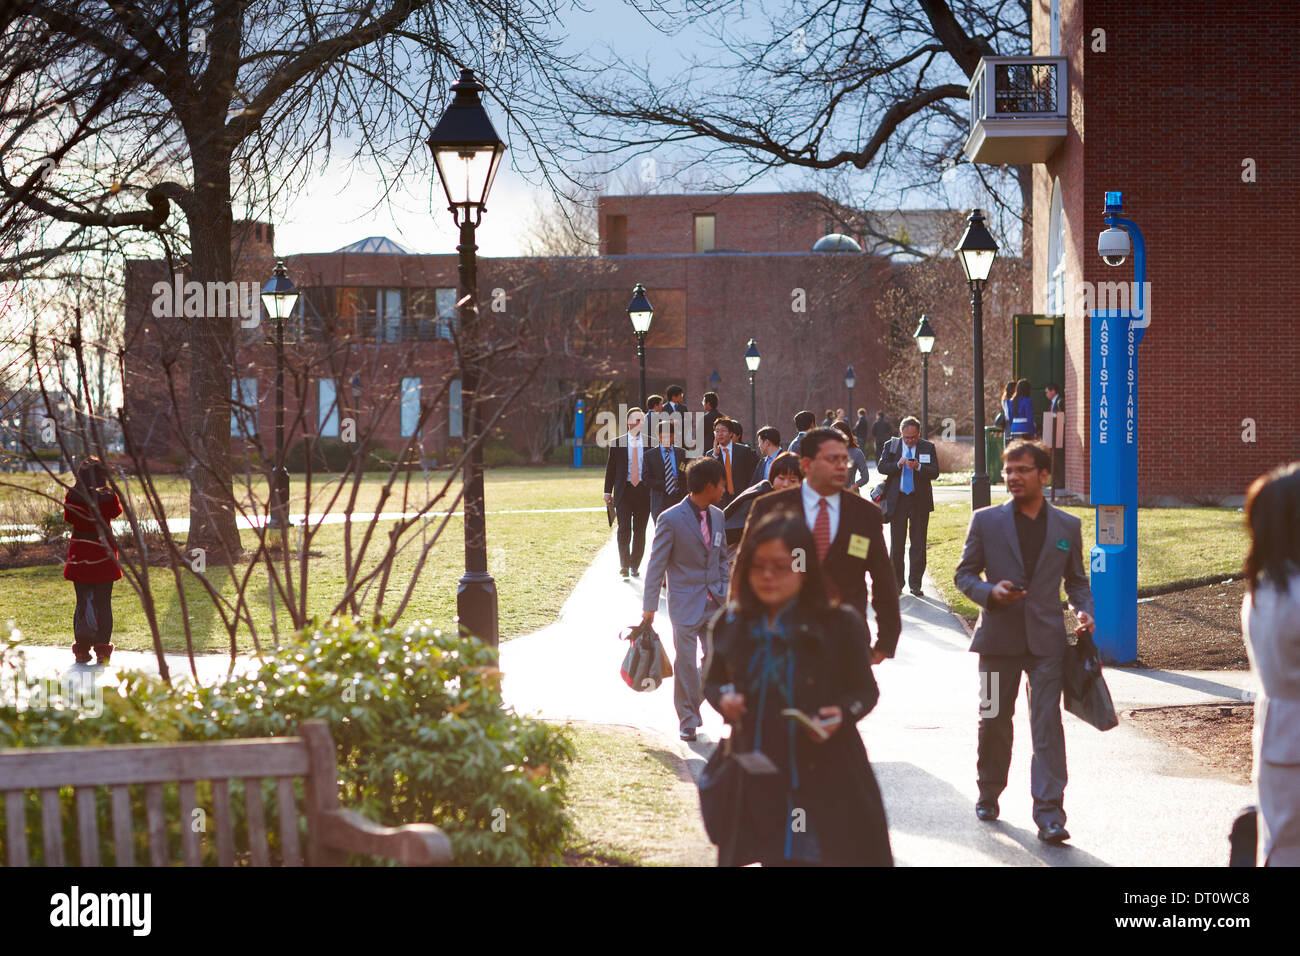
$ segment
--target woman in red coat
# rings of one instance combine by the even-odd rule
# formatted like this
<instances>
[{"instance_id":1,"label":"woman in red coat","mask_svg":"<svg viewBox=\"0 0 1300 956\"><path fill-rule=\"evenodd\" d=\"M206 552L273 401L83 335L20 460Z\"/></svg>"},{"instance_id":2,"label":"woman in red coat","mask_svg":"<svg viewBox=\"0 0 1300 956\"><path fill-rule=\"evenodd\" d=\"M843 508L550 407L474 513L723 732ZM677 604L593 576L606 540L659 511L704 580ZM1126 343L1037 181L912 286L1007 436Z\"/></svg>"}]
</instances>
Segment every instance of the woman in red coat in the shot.
<instances>
[{"instance_id":1,"label":"woman in red coat","mask_svg":"<svg viewBox=\"0 0 1300 956\"><path fill-rule=\"evenodd\" d=\"M110 534L108 548L103 544L94 515L95 509L107 523L122 513L121 503L114 491L107 487L108 472L99 457L92 456L85 459L78 468L76 483L66 494L64 508L64 520L73 526L73 530L63 576L74 583L76 598L73 651L77 663L90 663L92 645L99 665L108 664L114 645L110 642L113 621L111 603L113 582L123 577L117 561L117 551Z\"/></svg>"}]
</instances>

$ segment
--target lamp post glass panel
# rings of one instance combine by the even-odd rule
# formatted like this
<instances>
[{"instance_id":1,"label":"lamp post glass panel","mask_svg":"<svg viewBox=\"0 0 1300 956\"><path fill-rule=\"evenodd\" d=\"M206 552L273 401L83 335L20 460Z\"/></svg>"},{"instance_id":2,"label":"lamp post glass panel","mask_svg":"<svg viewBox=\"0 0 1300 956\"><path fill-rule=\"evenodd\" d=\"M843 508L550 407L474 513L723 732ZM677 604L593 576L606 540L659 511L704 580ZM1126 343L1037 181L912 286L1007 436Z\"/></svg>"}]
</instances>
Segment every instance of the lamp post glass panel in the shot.
<instances>
[{"instance_id":1,"label":"lamp post glass panel","mask_svg":"<svg viewBox=\"0 0 1300 956\"><path fill-rule=\"evenodd\" d=\"M976 509L990 505L990 487L986 458L984 432L984 378L982 344L982 291L998 251L998 246L985 226L982 211L974 208L969 217L967 228L956 250L970 286L973 317L973 336L975 472L972 481L972 508Z\"/></svg>"},{"instance_id":2,"label":"lamp post glass panel","mask_svg":"<svg viewBox=\"0 0 1300 956\"><path fill-rule=\"evenodd\" d=\"M754 339L750 338L744 357L749 374L749 382L751 390L751 431L756 437L758 427L756 415L755 375L760 363L761 358Z\"/></svg>"},{"instance_id":3,"label":"lamp post glass panel","mask_svg":"<svg viewBox=\"0 0 1300 956\"><path fill-rule=\"evenodd\" d=\"M271 513L268 519L268 526L281 528L282 532L288 529L289 478L285 456L284 415L284 348L283 325L295 308L299 294L294 284L288 277L283 261L278 260L272 277L263 288L261 298L269 316L274 318L276 331L275 346L276 371L275 376L276 405L275 416L276 441L275 466L272 474Z\"/></svg>"},{"instance_id":4,"label":"lamp post glass panel","mask_svg":"<svg viewBox=\"0 0 1300 956\"><path fill-rule=\"evenodd\" d=\"M846 370L844 380L848 393L848 403L846 407L846 419L852 424L855 420L853 416L853 404L852 395L854 387L856 383L856 375L852 365L849 365Z\"/></svg>"},{"instance_id":5,"label":"lamp post glass panel","mask_svg":"<svg viewBox=\"0 0 1300 956\"><path fill-rule=\"evenodd\" d=\"M633 297L627 309L637 341L637 351L639 367L639 379L640 395L637 404L643 406L646 396L646 386L644 342L653 318L653 309L646 295L646 291L641 283L637 283L633 291Z\"/></svg>"},{"instance_id":6,"label":"lamp post glass panel","mask_svg":"<svg viewBox=\"0 0 1300 956\"><path fill-rule=\"evenodd\" d=\"M427 139L456 224L460 227L458 320L460 327L463 435L471 450L464 471L465 571L458 585L457 608L461 633L471 633L494 647L498 644L498 604L495 582L487 570L482 453L479 432L481 416L478 391L481 374L477 335L478 320L475 229L485 211L487 198L506 147L497 134L479 98L483 88L469 68L463 68L459 79L451 88L454 98Z\"/></svg>"},{"instance_id":7,"label":"lamp post glass panel","mask_svg":"<svg viewBox=\"0 0 1300 956\"><path fill-rule=\"evenodd\" d=\"M922 315L914 336L919 350L922 356L923 369L922 398L922 418L921 437L928 437L928 357L935 343L935 336L926 316Z\"/></svg>"}]
</instances>

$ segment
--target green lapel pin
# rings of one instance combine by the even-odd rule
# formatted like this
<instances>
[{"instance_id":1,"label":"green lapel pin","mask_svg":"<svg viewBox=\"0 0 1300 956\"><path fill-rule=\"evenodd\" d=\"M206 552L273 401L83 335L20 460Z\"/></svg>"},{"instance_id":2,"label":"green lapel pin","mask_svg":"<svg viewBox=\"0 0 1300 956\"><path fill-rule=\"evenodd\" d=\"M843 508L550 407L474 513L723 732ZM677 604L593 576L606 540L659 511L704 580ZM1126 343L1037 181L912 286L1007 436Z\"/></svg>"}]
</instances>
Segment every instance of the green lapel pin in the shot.
<instances>
[{"instance_id":1,"label":"green lapel pin","mask_svg":"<svg viewBox=\"0 0 1300 956\"><path fill-rule=\"evenodd\" d=\"M1070 549L1070 545L1067 539L1062 538L1057 540L1056 545L1057 549L1068 552Z\"/></svg>"}]
</instances>

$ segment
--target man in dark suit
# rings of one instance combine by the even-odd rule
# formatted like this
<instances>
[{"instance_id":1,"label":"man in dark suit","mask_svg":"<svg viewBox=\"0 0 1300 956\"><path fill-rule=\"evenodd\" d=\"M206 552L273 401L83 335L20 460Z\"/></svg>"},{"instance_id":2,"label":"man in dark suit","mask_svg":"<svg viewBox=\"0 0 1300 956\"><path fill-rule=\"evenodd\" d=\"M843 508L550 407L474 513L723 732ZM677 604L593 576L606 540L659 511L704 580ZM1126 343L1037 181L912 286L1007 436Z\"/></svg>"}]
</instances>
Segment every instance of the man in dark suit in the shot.
<instances>
[{"instance_id":1,"label":"man in dark suit","mask_svg":"<svg viewBox=\"0 0 1300 956\"><path fill-rule=\"evenodd\" d=\"M867 418L865 408L859 408L857 411L857 418L852 430L860 448L864 450L864 455L869 441L871 441L871 424Z\"/></svg>"},{"instance_id":2,"label":"man in dark suit","mask_svg":"<svg viewBox=\"0 0 1300 956\"><path fill-rule=\"evenodd\" d=\"M1067 779L1065 744L1061 719L1062 667L1067 641L1059 600L1062 582L1081 628L1094 632L1093 601L1084 567L1080 519L1045 502L1042 491L1051 469L1050 450L1038 441L1013 442L1003 453L1004 472L1012 499L1002 505L983 508L973 514L954 583L982 609L969 650L978 653L982 697L977 749L978 819L989 823L999 816L998 798L1006 786L1012 747L1012 719L1022 671L1028 677L1032 743L1031 790L1039 839L1057 844L1070 838L1064 826L1063 794Z\"/></svg>"},{"instance_id":3,"label":"man in dark suit","mask_svg":"<svg viewBox=\"0 0 1300 956\"><path fill-rule=\"evenodd\" d=\"M604 497L606 504L614 504L617 518L617 538L620 561L620 573L623 578L640 576L639 568L644 552L646 527L650 512L650 487L643 477L645 441L642 431L644 416L640 407L632 407L627 414L628 431L609 446L604 486Z\"/></svg>"},{"instance_id":4,"label":"man in dark suit","mask_svg":"<svg viewBox=\"0 0 1300 956\"><path fill-rule=\"evenodd\" d=\"M671 385L665 392L666 401L662 409L664 415L677 414L684 417L689 413L684 401L684 391L682 387L677 385Z\"/></svg>"},{"instance_id":5,"label":"man in dark suit","mask_svg":"<svg viewBox=\"0 0 1300 956\"><path fill-rule=\"evenodd\" d=\"M1063 410L1062 405L1059 387L1054 383L1049 383L1045 388L1045 394L1049 401L1049 411L1055 413Z\"/></svg>"},{"instance_id":6,"label":"man in dark suit","mask_svg":"<svg viewBox=\"0 0 1300 956\"><path fill-rule=\"evenodd\" d=\"M719 417L714 426L714 448L709 454L723 463L726 481L724 487L725 493L720 506L725 507L736 495L747 487L747 480L752 474L758 462L758 455L751 447L735 440L738 427L730 418Z\"/></svg>"},{"instance_id":7,"label":"man in dark suit","mask_svg":"<svg viewBox=\"0 0 1300 956\"><path fill-rule=\"evenodd\" d=\"M891 439L886 445L877 465L879 472L886 477L885 512L891 516L891 555L896 578L902 588L904 549L910 538L910 555L908 583L913 595L923 596L922 581L926 566L926 551L929 514L934 510L931 482L940 475L935 445L920 438L920 422L910 415L901 422L901 437Z\"/></svg>"},{"instance_id":8,"label":"man in dark suit","mask_svg":"<svg viewBox=\"0 0 1300 956\"><path fill-rule=\"evenodd\" d=\"M816 419L814 413L809 410L802 410L794 416L794 425L796 433L787 450L797 455L800 453L800 444L804 435L816 425Z\"/></svg>"},{"instance_id":9,"label":"man in dark suit","mask_svg":"<svg viewBox=\"0 0 1300 956\"><path fill-rule=\"evenodd\" d=\"M716 392L710 391L705 393L702 398L702 405L706 409L703 415L703 428L706 435L712 433L717 420L722 417L718 410L718 396Z\"/></svg>"},{"instance_id":10,"label":"man in dark suit","mask_svg":"<svg viewBox=\"0 0 1300 956\"><path fill-rule=\"evenodd\" d=\"M678 502L685 496L686 490L684 475L686 464L685 450L674 443L675 423L671 420L659 421L659 445L645 452L644 465L645 480L650 489L650 515L657 522L662 511Z\"/></svg>"},{"instance_id":11,"label":"man in dark suit","mask_svg":"<svg viewBox=\"0 0 1300 956\"><path fill-rule=\"evenodd\" d=\"M751 507L745 532L773 510L786 510L803 516L816 541L822 568L832 598L857 609L866 618L868 594L866 576L871 575L871 601L878 627L871 663L877 664L895 653L901 630L901 619L893 569L886 550L881 512L872 501L844 491L849 459L846 438L835 429L819 428L807 432L800 445L800 465L805 479L802 486L760 496Z\"/></svg>"},{"instance_id":12,"label":"man in dark suit","mask_svg":"<svg viewBox=\"0 0 1300 956\"><path fill-rule=\"evenodd\" d=\"M893 437L892 427L886 419L883 411L878 411L876 420L871 427L871 434L875 444L875 456L878 461L882 454L885 446Z\"/></svg>"},{"instance_id":13,"label":"man in dark suit","mask_svg":"<svg viewBox=\"0 0 1300 956\"><path fill-rule=\"evenodd\" d=\"M757 436L759 453L761 456L749 480L749 485L752 486L770 478L769 469L776 456L782 453L780 432L772 426L765 426L757 431Z\"/></svg>"}]
</instances>

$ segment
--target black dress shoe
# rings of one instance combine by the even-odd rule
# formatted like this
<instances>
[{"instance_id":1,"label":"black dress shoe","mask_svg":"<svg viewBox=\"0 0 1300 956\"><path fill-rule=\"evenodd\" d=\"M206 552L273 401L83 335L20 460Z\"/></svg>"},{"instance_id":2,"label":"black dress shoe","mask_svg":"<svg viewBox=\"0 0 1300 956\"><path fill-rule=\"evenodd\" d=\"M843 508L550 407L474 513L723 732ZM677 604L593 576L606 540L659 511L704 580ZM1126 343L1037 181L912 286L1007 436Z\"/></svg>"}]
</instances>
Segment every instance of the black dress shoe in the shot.
<instances>
[{"instance_id":1,"label":"black dress shoe","mask_svg":"<svg viewBox=\"0 0 1300 956\"><path fill-rule=\"evenodd\" d=\"M680 740L687 742L696 742L697 738L697 733L693 730L688 730L680 732Z\"/></svg>"},{"instance_id":2,"label":"black dress shoe","mask_svg":"<svg viewBox=\"0 0 1300 956\"><path fill-rule=\"evenodd\" d=\"M622 578L627 579L629 576L629 569L623 566L620 570L620 574Z\"/></svg>"},{"instance_id":3,"label":"black dress shoe","mask_svg":"<svg viewBox=\"0 0 1300 956\"><path fill-rule=\"evenodd\" d=\"M1070 835L1062 823L1053 822L1039 828L1038 833L1038 839L1042 841L1055 844L1059 844L1066 840L1070 839Z\"/></svg>"},{"instance_id":4,"label":"black dress shoe","mask_svg":"<svg viewBox=\"0 0 1300 956\"><path fill-rule=\"evenodd\" d=\"M991 822L997 820L999 815L999 809L996 803L990 803L980 802L976 804L975 810L977 818L984 822Z\"/></svg>"},{"instance_id":5,"label":"black dress shoe","mask_svg":"<svg viewBox=\"0 0 1300 956\"><path fill-rule=\"evenodd\" d=\"M631 576L635 578L640 578L639 568L635 567L631 567L630 572Z\"/></svg>"},{"instance_id":6,"label":"black dress shoe","mask_svg":"<svg viewBox=\"0 0 1300 956\"><path fill-rule=\"evenodd\" d=\"M911 594L918 597L923 597L925 592L920 588L911 588Z\"/></svg>"}]
</instances>

